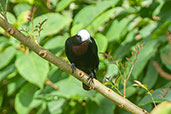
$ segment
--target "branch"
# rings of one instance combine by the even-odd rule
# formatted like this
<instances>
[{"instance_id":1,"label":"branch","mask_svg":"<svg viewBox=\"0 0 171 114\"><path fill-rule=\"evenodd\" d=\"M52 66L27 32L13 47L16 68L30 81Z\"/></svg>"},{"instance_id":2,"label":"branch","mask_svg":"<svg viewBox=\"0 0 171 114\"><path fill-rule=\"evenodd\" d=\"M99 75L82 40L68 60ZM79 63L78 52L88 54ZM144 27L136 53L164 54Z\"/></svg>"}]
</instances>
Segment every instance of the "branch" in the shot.
<instances>
[{"instance_id":1,"label":"branch","mask_svg":"<svg viewBox=\"0 0 171 114\"><path fill-rule=\"evenodd\" d=\"M87 80L88 76L87 74L86 74L82 71L78 69L72 74L71 65L70 65L66 62L53 54L44 48L39 45L38 45L33 41L29 38L27 37L18 30L15 27L8 23L0 17L0 26L7 32L22 43L23 44L32 50L40 56L45 59L51 63L55 65L60 69L66 72L67 72L72 75L79 80L85 83L86 84L88 84ZM148 114L148 112L147 111L140 108L128 100L123 97L119 95L109 88L105 86L97 80L95 79L93 79L93 81L94 83L89 86L92 88L103 95L107 98L116 103L119 107L124 109L130 112L130 113L137 114Z\"/></svg>"}]
</instances>

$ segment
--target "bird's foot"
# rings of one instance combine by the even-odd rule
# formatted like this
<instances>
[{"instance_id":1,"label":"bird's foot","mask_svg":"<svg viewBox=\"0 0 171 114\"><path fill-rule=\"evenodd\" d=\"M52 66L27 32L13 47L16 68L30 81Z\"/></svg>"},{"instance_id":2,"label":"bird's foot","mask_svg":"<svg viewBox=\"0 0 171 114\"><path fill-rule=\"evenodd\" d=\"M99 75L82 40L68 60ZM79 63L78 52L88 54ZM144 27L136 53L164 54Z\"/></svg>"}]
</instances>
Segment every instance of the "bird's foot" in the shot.
<instances>
[{"instance_id":1,"label":"bird's foot","mask_svg":"<svg viewBox=\"0 0 171 114\"><path fill-rule=\"evenodd\" d=\"M73 74L76 69L75 64L73 62L71 65L72 72Z\"/></svg>"},{"instance_id":2,"label":"bird's foot","mask_svg":"<svg viewBox=\"0 0 171 114\"><path fill-rule=\"evenodd\" d=\"M87 77L88 84L92 84L93 83L94 73L92 73L94 72L90 73L88 79Z\"/></svg>"}]
</instances>

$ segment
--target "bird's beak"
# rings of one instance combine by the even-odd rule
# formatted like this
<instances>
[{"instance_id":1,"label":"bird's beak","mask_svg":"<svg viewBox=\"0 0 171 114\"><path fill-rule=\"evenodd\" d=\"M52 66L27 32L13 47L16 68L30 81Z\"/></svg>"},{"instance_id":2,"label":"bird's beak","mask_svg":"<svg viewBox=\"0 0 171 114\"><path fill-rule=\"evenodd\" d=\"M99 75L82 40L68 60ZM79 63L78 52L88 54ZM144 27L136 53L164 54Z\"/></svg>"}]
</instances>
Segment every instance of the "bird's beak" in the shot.
<instances>
[{"instance_id":1,"label":"bird's beak","mask_svg":"<svg viewBox=\"0 0 171 114\"><path fill-rule=\"evenodd\" d=\"M92 43L92 40L90 39L86 40L91 43Z\"/></svg>"}]
</instances>

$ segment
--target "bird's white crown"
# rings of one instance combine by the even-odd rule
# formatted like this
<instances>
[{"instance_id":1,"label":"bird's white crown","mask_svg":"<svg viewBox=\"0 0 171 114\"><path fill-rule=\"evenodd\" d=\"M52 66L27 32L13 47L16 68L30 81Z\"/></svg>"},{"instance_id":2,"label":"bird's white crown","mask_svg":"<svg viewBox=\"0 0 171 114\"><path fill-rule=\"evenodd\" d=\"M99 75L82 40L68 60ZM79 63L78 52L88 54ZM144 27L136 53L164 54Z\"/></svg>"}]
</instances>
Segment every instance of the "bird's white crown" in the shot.
<instances>
[{"instance_id":1,"label":"bird's white crown","mask_svg":"<svg viewBox=\"0 0 171 114\"><path fill-rule=\"evenodd\" d=\"M89 39L90 39L90 35L88 31L84 29L83 29L79 31L77 35L79 35L81 37L81 41L85 41Z\"/></svg>"}]
</instances>

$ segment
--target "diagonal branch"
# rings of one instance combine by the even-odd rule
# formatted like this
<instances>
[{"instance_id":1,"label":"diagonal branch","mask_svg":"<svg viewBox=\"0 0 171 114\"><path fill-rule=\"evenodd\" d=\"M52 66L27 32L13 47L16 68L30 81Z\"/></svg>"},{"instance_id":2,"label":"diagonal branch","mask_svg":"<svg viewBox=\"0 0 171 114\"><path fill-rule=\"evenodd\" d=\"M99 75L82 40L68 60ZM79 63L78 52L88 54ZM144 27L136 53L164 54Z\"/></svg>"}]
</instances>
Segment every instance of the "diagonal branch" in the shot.
<instances>
[{"instance_id":1,"label":"diagonal branch","mask_svg":"<svg viewBox=\"0 0 171 114\"><path fill-rule=\"evenodd\" d=\"M62 70L66 72L67 72L72 75L79 80L85 83L86 84L88 84L87 80L88 76L87 74L86 74L82 71L78 69L72 74L71 65L70 65L66 62L53 54L44 48L39 45L38 45L33 41L29 38L27 37L18 30L13 26L5 21L5 20L0 17L0 26L7 32L21 42L26 46L32 50L40 56L48 61L53 64L60 68ZM97 80L95 79L93 79L94 83L90 85L91 87L92 88L103 95L107 98L116 103L119 107L124 109L130 112L130 113L137 114L148 114L148 112L140 108L131 102L127 99L119 95L109 88L105 86Z\"/></svg>"}]
</instances>

